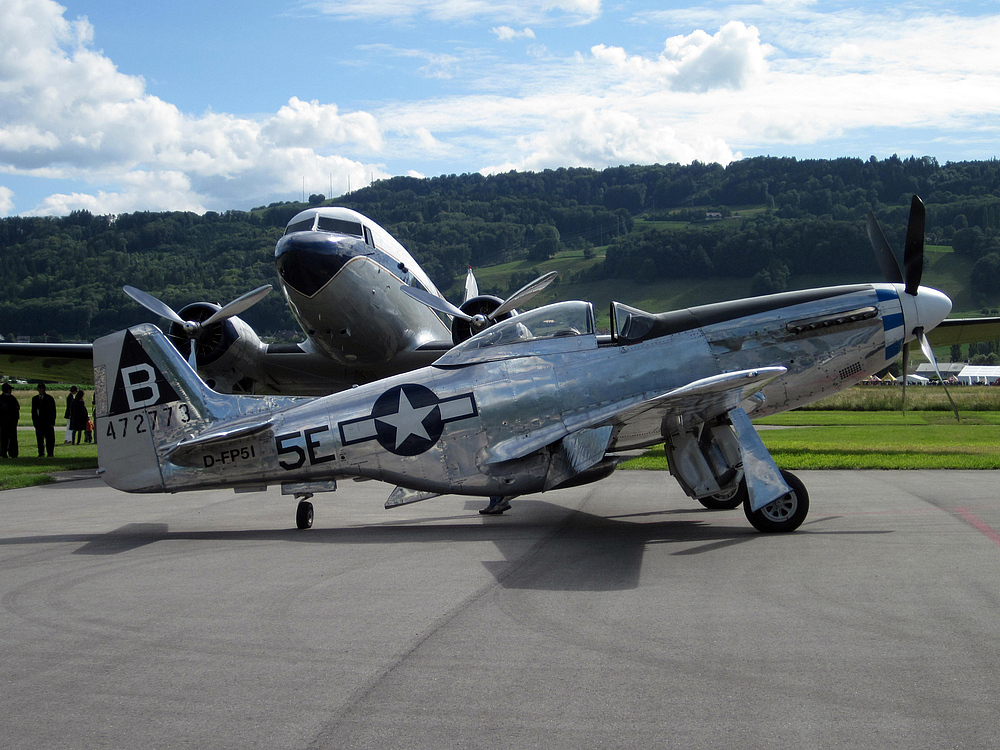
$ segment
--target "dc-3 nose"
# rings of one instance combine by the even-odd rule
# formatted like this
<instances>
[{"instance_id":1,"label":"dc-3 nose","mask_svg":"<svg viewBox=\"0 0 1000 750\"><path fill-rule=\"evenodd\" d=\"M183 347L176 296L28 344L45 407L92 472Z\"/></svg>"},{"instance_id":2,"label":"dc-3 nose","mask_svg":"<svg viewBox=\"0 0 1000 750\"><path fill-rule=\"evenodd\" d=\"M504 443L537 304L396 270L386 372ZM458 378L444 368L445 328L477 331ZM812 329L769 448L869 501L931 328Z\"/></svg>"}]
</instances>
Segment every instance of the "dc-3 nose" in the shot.
<instances>
[{"instance_id":1,"label":"dc-3 nose","mask_svg":"<svg viewBox=\"0 0 1000 750\"><path fill-rule=\"evenodd\" d=\"M287 286L307 297L312 297L335 276L348 262L357 257L367 255L371 252L362 239L324 232L302 231L281 237L276 246L275 259L278 274Z\"/></svg>"},{"instance_id":2,"label":"dc-3 nose","mask_svg":"<svg viewBox=\"0 0 1000 750\"><path fill-rule=\"evenodd\" d=\"M926 332L931 330L942 322L948 316L952 309L952 302L948 296L940 291L929 287L919 286L916 295L907 294L899 284L899 296L903 309L907 340L912 338L916 329L922 329Z\"/></svg>"}]
</instances>

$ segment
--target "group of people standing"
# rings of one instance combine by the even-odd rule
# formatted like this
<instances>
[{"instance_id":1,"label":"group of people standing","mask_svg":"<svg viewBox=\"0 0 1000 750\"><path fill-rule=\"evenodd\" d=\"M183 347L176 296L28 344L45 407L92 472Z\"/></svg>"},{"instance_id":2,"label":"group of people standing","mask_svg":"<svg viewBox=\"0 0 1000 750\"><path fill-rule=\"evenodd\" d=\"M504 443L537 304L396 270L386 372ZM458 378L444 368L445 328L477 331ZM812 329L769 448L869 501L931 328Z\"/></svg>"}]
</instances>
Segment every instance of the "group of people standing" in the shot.
<instances>
[{"instance_id":1,"label":"group of people standing","mask_svg":"<svg viewBox=\"0 0 1000 750\"><path fill-rule=\"evenodd\" d=\"M54 398L48 394L44 382L37 385L37 395L31 399L31 413L36 439L39 457L53 457L55 442L55 424L57 417L57 408ZM9 384L4 382L0 396L0 458L16 458L19 454L17 427L20 416L20 405ZM93 424L84 399L84 391L72 385L66 403L65 416L67 423L64 444L79 443L84 440L89 443L93 438Z\"/></svg>"}]
</instances>

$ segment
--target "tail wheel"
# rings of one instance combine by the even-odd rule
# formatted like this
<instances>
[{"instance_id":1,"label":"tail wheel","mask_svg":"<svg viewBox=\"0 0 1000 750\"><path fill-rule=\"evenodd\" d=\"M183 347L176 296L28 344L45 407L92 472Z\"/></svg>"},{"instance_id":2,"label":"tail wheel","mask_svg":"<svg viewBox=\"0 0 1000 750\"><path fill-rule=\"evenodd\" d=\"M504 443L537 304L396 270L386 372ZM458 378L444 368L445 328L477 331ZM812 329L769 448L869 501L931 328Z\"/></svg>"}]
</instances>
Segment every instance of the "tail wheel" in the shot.
<instances>
[{"instance_id":1,"label":"tail wheel","mask_svg":"<svg viewBox=\"0 0 1000 750\"><path fill-rule=\"evenodd\" d=\"M307 529L312 527L314 514L313 503L303 500L298 503L296 514L296 525L298 529Z\"/></svg>"},{"instance_id":2,"label":"tail wheel","mask_svg":"<svg viewBox=\"0 0 1000 750\"><path fill-rule=\"evenodd\" d=\"M809 497L804 484L792 473L782 470L781 474L792 491L756 511L751 510L749 495L743 503L745 515L752 525L761 532L770 533L791 532L798 528L806 518L809 508Z\"/></svg>"}]
</instances>

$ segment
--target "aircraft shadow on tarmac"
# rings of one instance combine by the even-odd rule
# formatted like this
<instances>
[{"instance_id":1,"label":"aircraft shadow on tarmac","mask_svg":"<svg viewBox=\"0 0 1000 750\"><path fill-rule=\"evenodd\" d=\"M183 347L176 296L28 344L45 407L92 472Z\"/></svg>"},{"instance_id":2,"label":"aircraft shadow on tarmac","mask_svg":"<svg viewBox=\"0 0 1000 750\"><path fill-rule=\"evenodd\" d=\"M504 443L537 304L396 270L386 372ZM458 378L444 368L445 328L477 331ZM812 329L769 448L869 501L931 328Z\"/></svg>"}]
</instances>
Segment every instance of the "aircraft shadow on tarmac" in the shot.
<instances>
[{"instance_id":1,"label":"aircraft shadow on tarmac","mask_svg":"<svg viewBox=\"0 0 1000 750\"><path fill-rule=\"evenodd\" d=\"M549 591L613 591L637 588L644 552L648 545L678 544L674 555L712 554L739 544L779 544L786 535L764 535L745 525L742 513L733 513L735 525L719 523L717 511L703 511L713 517L704 521L689 518L699 510L685 509L606 517L575 510L556 522L550 514L538 519L518 518L518 523L477 523L467 515L421 519L408 524L399 523L333 528L257 530L170 531L167 523L132 523L102 534L60 534L0 539L0 547L35 544L82 543L72 554L102 556L123 554L160 541L251 542L265 541L320 544L365 544L493 542L506 559L481 562L504 588ZM794 534L884 534L890 531L826 531L815 526L835 518L827 515L803 526ZM538 533L536 542L525 552L525 529ZM519 517L532 512L527 502L518 506ZM683 514L688 518L669 520L669 515ZM544 501L532 501L531 505L540 506Z\"/></svg>"}]
</instances>

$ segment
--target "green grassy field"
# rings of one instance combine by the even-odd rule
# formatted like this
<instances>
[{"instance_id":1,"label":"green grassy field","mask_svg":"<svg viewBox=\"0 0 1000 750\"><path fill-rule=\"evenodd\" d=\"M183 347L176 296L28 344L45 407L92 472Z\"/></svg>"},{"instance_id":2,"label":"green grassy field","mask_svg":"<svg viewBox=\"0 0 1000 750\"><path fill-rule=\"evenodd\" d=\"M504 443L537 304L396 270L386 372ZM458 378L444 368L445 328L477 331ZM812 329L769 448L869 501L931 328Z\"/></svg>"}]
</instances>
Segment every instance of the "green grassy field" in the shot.
<instances>
[{"instance_id":1,"label":"green grassy field","mask_svg":"<svg viewBox=\"0 0 1000 750\"><path fill-rule=\"evenodd\" d=\"M0 490L44 484L55 481L54 473L83 469L96 469L98 465L96 444L62 445L63 434L57 426L55 453L53 458L37 458L34 431L19 431L19 442L20 456L15 459L0 459Z\"/></svg>"},{"instance_id":2,"label":"green grassy field","mask_svg":"<svg viewBox=\"0 0 1000 750\"><path fill-rule=\"evenodd\" d=\"M1000 388L978 386L949 389L960 410L961 422L956 421L943 389L934 387L912 387L907 389L908 411L900 412L902 388L898 386L857 386L816 403L812 406L756 420L761 438L781 469L1000 469ZM666 470L667 464L663 448L659 447L626 464L624 468Z\"/></svg>"},{"instance_id":3,"label":"green grassy field","mask_svg":"<svg viewBox=\"0 0 1000 750\"><path fill-rule=\"evenodd\" d=\"M781 469L1000 469L1000 414L969 413L961 424L956 424L954 418L942 424L941 412L909 412L905 420L890 413L830 412L794 412L798 417L798 425L759 430L759 435ZM623 468L657 470L667 470L667 464L663 448L658 447L625 464Z\"/></svg>"},{"instance_id":4,"label":"green grassy field","mask_svg":"<svg viewBox=\"0 0 1000 750\"><path fill-rule=\"evenodd\" d=\"M53 396L57 407L57 420L55 430L55 456L51 459L37 457L35 437L33 430L20 429L18 433L19 459L0 459L0 490L44 484L54 481L53 474L64 471L97 468L97 444L63 445L66 422L63 417L69 385L54 384L48 388L48 393ZM31 399L37 392L36 385L22 386L14 387L14 394L21 406L19 423L21 427L31 426ZM89 410L91 406L90 386L86 386L85 398Z\"/></svg>"}]
</instances>

